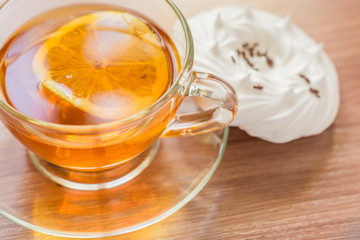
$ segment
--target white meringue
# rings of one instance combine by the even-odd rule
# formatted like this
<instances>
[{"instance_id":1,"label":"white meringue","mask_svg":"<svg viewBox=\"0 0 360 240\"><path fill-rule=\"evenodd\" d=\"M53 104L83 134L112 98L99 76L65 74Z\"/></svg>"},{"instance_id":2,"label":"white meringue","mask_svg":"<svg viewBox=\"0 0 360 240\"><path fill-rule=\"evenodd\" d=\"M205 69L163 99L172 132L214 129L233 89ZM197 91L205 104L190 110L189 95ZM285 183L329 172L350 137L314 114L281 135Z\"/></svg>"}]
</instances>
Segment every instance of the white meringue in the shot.
<instances>
[{"instance_id":1,"label":"white meringue","mask_svg":"<svg viewBox=\"0 0 360 240\"><path fill-rule=\"evenodd\" d=\"M337 71L327 55L322 49L322 45L318 44L299 28L291 23L290 17L281 18L275 15L248 7L237 7L233 6L218 8L208 12L203 12L188 20L193 35L195 47L195 70L212 73L229 82L236 90L239 100L239 106L237 115L231 126L237 126L249 134L274 143L284 143L296 139L321 133L333 122L337 114L339 106L339 91ZM177 24L174 33L174 41L182 54L184 45L178 36L180 29ZM248 50L255 44L259 44L252 50ZM266 52L266 56L261 55Z\"/></svg>"}]
</instances>

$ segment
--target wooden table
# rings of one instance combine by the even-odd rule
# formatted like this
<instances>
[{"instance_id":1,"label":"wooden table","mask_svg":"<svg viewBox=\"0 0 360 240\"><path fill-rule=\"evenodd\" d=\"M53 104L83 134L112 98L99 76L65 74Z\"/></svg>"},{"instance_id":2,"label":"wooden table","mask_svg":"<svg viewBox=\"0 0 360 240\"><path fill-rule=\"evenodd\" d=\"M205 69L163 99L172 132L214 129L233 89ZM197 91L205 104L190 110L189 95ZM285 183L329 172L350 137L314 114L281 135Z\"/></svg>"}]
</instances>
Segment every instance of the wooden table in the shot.
<instances>
[{"instance_id":1,"label":"wooden table","mask_svg":"<svg viewBox=\"0 0 360 240\"><path fill-rule=\"evenodd\" d=\"M253 0L252 6L283 16L290 12L293 21L318 41L325 43L325 49L336 64L340 76L341 106L339 114L334 124L326 131L320 135L301 139L290 143L278 145L269 143L250 137L245 133L235 128L231 129L227 151L219 168L210 182L196 198L178 212L159 223L142 230L121 236L106 239L124 239L175 240L260 239L317 239L360 239L360 0L354 0L266 0ZM63 239L31 232L0 216L0 240L46 239L57 240ZM202 10L210 9L217 6L231 4L244 5L250 1L234 0L177 0L176 3L188 18Z\"/></svg>"}]
</instances>

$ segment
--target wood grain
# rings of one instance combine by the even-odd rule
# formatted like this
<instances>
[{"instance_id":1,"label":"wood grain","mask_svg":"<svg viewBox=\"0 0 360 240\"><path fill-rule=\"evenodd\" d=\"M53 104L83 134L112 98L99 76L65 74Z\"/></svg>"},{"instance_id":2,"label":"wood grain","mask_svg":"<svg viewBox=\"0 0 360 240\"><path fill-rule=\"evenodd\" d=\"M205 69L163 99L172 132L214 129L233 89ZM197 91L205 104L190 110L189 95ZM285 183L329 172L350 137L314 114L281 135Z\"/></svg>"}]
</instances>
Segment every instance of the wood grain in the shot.
<instances>
[{"instance_id":1,"label":"wood grain","mask_svg":"<svg viewBox=\"0 0 360 240\"><path fill-rule=\"evenodd\" d=\"M322 134L314 137L305 138L286 144L273 144L254 138L235 128L231 130L227 151L219 168L211 181L195 199L177 213L157 224L136 232L106 239L122 239L178 240L191 239L202 240L225 239L306 239L310 240L329 239L355 240L360 239L360 26L360 1L356 0L337 1L333 0L270 0L266 1L254 0L252 6L284 16L289 12L292 16L292 20L318 41L324 43L325 48L337 67L340 79L341 105L339 114L334 124ZM9 240L38 239L42 240L51 239L58 240L63 239L36 233L20 227L0 216L0 239ZM187 17L219 5L244 5L249 1L233 0L177 0L176 3Z\"/></svg>"}]
</instances>

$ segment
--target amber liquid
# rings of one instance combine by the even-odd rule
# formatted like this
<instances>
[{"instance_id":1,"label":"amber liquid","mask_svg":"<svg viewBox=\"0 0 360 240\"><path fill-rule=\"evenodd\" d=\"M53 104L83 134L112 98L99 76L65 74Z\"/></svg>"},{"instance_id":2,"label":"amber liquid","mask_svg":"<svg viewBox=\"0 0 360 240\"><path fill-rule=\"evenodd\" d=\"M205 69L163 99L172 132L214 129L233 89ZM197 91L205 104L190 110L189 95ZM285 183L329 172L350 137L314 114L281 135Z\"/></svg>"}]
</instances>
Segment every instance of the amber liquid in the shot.
<instances>
[{"instance_id":1,"label":"amber liquid","mask_svg":"<svg viewBox=\"0 0 360 240\"><path fill-rule=\"evenodd\" d=\"M98 105L119 106L117 119L130 116L146 108L158 99L171 85L176 74L176 54L169 38L160 28L138 15L139 20L145 23L158 37L158 48L146 50L152 46L146 45L140 45L142 40L137 35L132 36L123 29L129 27L120 25L123 21L115 22L121 26L105 29L95 23L89 23L93 30L78 35L70 33L64 47L59 45L59 49L53 48L48 50L52 56L42 60L47 62L49 71L59 82L70 88L73 81L77 83L75 94L80 95L89 88L102 88L88 99ZM56 10L37 17L21 28L7 43L0 51L0 55L3 59L1 66L1 73L4 77L1 82L2 91L7 102L24 114L33 118L45 121L63 124L95 124L115 119L99 116L83 111L42 87L42 83L34 69L34 57L43 44L61 27L73 19L96 12L115 11L124 11L124 9L86 5ZM116 85L102 86L98 82L107 77L114 78L110 81L119 81ZM113 90L122 90L123 94L111 94ZM91 76L98 79L86 81ZM73 48L76 50L68 50L63 48Z\"/></svg>"},{"instance_id":2,"label":"amber liquid","mask_svg":"<svg viewBox=\"0 0 360 240\"><path fill-rule=\"evenodd\" d=\"M68 34L68 40L63 40L68 48L53 46L47 49L49 54L41 60L42 69L46 68L46 75L56 79L56 84L66 90L70 89L72 94L78 99L86 99L85 103L79 106L57 94L50 88L44 87L44 81L34 67L34 61L39 53L39 49L44 48L48 40L54 37L59 29L74 19L94 13L113 11L130 12L125 9L104 5L79 5L51 11L41 15L28 22L15 33L0 50L0 76L2 96L7 103L25 115L40 120L48 122L69 125L93 125L129 117L147 108L163 95L169 88L176 77L179 66L179 58L174 45L164 31L141 15L134 12L130 13L147 26L156 36L158 42L142 45L139 36L123 30L130 27L125 25L117 25L104 29L92 23L90 32L86 32L79 37L78 32ZM77 147L77 144L59 144L42 141L41 137L35 136L10 128L13 134L31 150L44 159L63 167L81 170L93 170L106 168L128 160L146 150L161 134L176 111L178 104L170 103L155 113L153 121L135 126L129 126L132 130L123 130L126 134L117 134L116 139L107 142L100 136L93 135L96 140L89 140L88 147ZM92 106L103 107L111 112L117 111L115 115L98 114ZM76 137L59 134L62 139L76 139ZM95 79L87 82L81 80L89 76ZM155 49L149 50L149 45L156 45ZM112 84L103 84L111 78ZM67 61L63 59L68 56Z\"/></svg>"}]
</instances>

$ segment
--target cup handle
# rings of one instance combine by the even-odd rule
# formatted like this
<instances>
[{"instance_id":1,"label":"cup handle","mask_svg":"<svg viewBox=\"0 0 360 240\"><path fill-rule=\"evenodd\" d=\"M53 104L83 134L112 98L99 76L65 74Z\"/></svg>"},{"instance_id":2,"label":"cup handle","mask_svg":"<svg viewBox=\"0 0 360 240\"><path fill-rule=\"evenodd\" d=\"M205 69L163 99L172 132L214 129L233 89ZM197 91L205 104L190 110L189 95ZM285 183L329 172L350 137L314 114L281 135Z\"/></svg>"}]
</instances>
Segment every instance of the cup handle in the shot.
<instances>
[{"instance_id":1,"label":"cup handle","mask_svg":"<svg viewBox=\"0 0 360 240\"><path fill-rule=\"evenodd\" d=\"M231 123L235 116L238 102L236 93L232 86L228 83L213 75L207 73L197 72L193 72L193 81L185 95L185 97L190 96L204 97L210 99L216 105L214 108L194 113L184 114L177 114L171 123L169 125L161 137L170 137L189 136L214 131L227 126Z\"/></svg>"}]
</instances>

